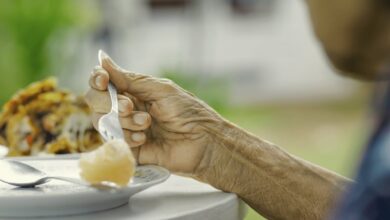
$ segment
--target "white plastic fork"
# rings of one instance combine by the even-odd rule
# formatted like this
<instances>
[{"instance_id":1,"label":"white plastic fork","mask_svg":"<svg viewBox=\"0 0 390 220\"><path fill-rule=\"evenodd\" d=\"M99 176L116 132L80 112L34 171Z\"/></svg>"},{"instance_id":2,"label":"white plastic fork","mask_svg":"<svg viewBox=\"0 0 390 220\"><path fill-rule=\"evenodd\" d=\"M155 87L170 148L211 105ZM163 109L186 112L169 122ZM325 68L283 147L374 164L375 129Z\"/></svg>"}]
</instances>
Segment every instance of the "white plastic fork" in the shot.
<instances>
[{"instance_id":1,"label":"white plastic fork","mask_svg":"<svg viewBox=\"0 0 390 220\"><path fill-rule=\"evenodd\" d=\"M108 87L108 91L110 96L111 102L111 111L100 118L98 122L98 130L101 135L105 141L116 139L124 139L124 135L121 127L119 119L118 104L117 91L114 85L110 82L109 81ZM100 50L98 55L99 59L100 65L102 64L102 53L104 53Z\"/></svg>"}]
</instances>

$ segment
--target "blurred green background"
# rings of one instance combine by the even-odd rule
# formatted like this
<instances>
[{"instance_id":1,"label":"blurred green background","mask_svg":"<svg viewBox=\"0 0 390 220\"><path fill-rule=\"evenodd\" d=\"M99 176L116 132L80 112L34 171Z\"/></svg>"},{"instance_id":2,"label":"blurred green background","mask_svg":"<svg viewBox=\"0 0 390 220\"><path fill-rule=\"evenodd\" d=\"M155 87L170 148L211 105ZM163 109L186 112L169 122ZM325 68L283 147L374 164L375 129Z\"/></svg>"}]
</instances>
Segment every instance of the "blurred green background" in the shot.
<instances>
[{"instance_id":1,"label":"blurred green background","mask_svg":"<svg viewBox=\"0 0 390 220\"><path fill-rule=\"evenodd\" d=\"M309 99L290 98L288 93L284 99L277 95L273 99L272 88L268 90L271 95L264 101L253 99L267 93L248 90L254 81L251 77L256 74L239 75L249 71L240 67L236 70L228 65L234 61L221 60L222 65L227 69L215 69L215 65L207 66L213 59L202 60L204 54L211 54L200 49L196 44L211 47L218 39L207 43L202 36L193 38L191 32L183 38L191 38L186 44L179 44L178 51L182 48L190 48L191 65L182 65L185 61L178 61L182 56L181 52L174 55L162 53L161 57L168 57L168 64L159 64L161 58L153 63L152 55L147 53L143 54L148 35L144 35L147 23L139 19L118 20L110 23L110 16L104 15L112 1L38 0L0 0L0 72L2 79L0 83L0 101L1 105L19 89L32 82L54 75L65 81L64 86L79 91L86 90L89 71L83 71L92 69L98 47L102 47L115 54L125 65L138 67L142 72L144 66L139 63L145 60L145 69L151 66L156 66L153 74L172 79L180 85L203 99L228 119L258 136L280 145L291 153L347 176L352 175L368 132L366 117L368 111L366 105L370 95L368 89L359 85L347 94L341 92L333 94L334 98L316 96ZM275 82L274 90L293 84L296 78L290 72L278 82L285 80L283 85L268 79L274 75L272 64L270 68L260 68L260 81L267 83L257 87L267 88ZM155 12L156 8L179 8L178 15L187 10L189 1L174 1L168 4L161 1L136 1L140 3L148 2L151 16L164 16L162 11ZM233 10L238 10L233 17L239 28L253 23L248 13L252 8L236 3L242 1L231 1ZM316 91L318 82L314 81L303 85L297 84L299 88L290 93L303 98L311 91ZM267 1L253 1L267 10L260 9L256 12L263 13L262 19L274 10ZM116 34L124 35L122 27L115 27L117 23L129 25L129 33L141 33L141 38L136 35L118 38ZM271 56L271 60L280 60L275 64L275 69L287 61L280 58L281 54L270 51L263 56ZM328 91L338 87L349 87L349 83L330 81ZM195 26L207 27L202 19L205 15L201 12L195 19ZM263 219L250 209L246 219ZM175 48L166 41L156 42L152 40L157 45L168 45L168 48ZM313 62L301 64L308 67L325 65ZM121 49L127 42L134 51ZM237 43L229 41L229 45L236 44L239 49L243 41ZM151 30L158 29L161 25L149 25ZM228 57L232 54L223 51L221 57ZM126 62L124 57L127 51L130 62ZM169 14L165 22L169 22L173 15ZM76 81L86 86L80 89ZM69 64L78 59L77 65ZM115 13L119 9L115 8L110 11ZM153 47L152 54L158 54ZM295 66L288 66L293 72ZM243 13L245 18L237 17ZM267 25L275 27L270 21ZM284 44L277 41L275 45ZM69 49L73 46L78 50ZM113 46L116 41L119 46ZM308 92L303 88L308 87ZM175 29L168 32L178 31Z\"/></svg>"},{"instance_id":2,"label":"blurred green background","mask_svg":"<svg viewBox=\"0 0 390 220\"><path fill-rule=\"evenodd\" d=\"M69 31L75 31L82 32L90 29L93 23L93 17L86 1L63 0L47 1L7 0L0 0L0 71L2 78L0 82L0 86L3 90L0 94L0 103L3 103L16 91L34 81L40 80L50 75L55 75L53 70L58 66L61 68L66 68L62 59L62 53L65 49L65 37Z\"/></svg>"}]
</instances>

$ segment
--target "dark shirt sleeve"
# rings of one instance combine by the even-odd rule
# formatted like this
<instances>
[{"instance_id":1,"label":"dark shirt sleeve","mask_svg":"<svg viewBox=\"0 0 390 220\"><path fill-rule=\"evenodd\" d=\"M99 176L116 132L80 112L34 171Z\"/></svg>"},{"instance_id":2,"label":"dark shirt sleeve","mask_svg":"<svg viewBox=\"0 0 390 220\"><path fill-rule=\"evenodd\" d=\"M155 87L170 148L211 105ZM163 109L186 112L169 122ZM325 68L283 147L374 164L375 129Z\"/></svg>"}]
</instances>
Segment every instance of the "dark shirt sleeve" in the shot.
<instances>
[{"instance_id":1,"label":"dark shirt sleeve","mask_svg":"<svg viewBox=\"0 0 390 220\"><path fill-rule=\"evenodd\" d=\"M377 121L376 128L368 143L359 168L357 174L355 184L351 186L347 194L343 198L337 210L334 214L332 219L339 220L381 220L390 219L390 89L387 87L384 95L378 96L382 101L375 105L376 109Z\"/></svg>"}]
</instances>

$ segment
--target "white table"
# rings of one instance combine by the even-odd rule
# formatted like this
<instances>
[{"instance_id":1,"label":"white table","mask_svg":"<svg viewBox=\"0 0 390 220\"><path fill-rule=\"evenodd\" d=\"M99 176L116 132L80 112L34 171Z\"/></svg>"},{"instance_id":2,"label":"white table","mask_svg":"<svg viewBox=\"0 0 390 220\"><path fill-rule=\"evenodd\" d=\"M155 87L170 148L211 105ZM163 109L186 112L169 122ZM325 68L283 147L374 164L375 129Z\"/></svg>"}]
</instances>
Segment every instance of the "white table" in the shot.
<instances>
[{"instance_id":1,"label":"white table","mask_svg":"<svg viewBox=\"0 0 390 220\"><path fill-rule=\"evenodd\" d=\"M155 186L137 194L130 198L129 203L121 207L105 211L88 214L53 218L51 217L46 219L71 220L128 220L139 219L143 220L154 219L188 219L205 220L209 219L216 220L234 220L243 219L246 213L246 208L244 204L235 194L229 193L225 193L215 189L210 186L188 178L181 177L173 175L165 182ZM5 219L1 218L1 220L16 220L14 219Z\"/></svg>"}]
</instances>

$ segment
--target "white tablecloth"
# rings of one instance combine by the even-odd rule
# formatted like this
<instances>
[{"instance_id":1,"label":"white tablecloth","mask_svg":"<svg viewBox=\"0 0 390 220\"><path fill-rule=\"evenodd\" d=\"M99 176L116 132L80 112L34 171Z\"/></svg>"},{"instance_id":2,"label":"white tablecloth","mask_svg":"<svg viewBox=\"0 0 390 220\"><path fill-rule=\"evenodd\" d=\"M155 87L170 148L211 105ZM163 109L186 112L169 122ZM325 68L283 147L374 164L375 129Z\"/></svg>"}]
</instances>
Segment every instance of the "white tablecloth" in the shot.
<instances>
[{"instance_id":1,"label":"white tablecloth","mask_svg":"<svg viewBox=\"0 0 390 220\"><path fill-rule=\"evenodd\" d=\"M166 182L155 186L137 194L130 198L129 203L121 207L110 210L83 215L79 215L53 218L51 217L46 219L71 220L130 220L137 219L141 220L156 219L189 219L204 220L208 219L215 220L234 220L243 219L246 212L245 204L234 194L222 192L213 188L208 185L198 182L189 178L180 177L173 174Z\"/></svg>"}]
</instances>

